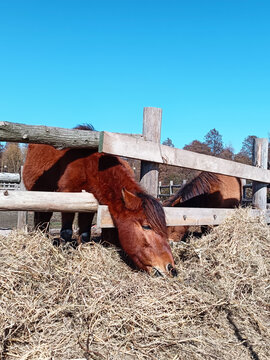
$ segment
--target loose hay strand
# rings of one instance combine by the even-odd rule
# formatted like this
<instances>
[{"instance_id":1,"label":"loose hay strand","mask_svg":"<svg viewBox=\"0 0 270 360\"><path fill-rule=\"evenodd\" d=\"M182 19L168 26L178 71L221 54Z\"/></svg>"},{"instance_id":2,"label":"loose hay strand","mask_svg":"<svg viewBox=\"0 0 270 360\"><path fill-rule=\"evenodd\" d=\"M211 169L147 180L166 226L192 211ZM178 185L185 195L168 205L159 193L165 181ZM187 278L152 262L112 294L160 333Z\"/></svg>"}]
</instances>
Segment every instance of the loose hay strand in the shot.
<instances>
[{"instance_id":1,"label":"loose hay strand","mask_svg":"<svg viewBox=\"0 0 270 360\"><path fill-rule=\"evenodd\" d=\"M54 247L49 239L40 234L26 235L14 232L7 237L0 237L0 358L4 360L17 359L83 359L170 359L266 359L270 358L270 235L269 228L262 218L250 218L246 209L239 209L234 215L200 239L191 236L186 243L180 243L172 249L181 278L175 279L150 278L147 274L133 270L121 260L118 249L97 244L86 244L77 249Z\"/></svg>"}]
</instances>

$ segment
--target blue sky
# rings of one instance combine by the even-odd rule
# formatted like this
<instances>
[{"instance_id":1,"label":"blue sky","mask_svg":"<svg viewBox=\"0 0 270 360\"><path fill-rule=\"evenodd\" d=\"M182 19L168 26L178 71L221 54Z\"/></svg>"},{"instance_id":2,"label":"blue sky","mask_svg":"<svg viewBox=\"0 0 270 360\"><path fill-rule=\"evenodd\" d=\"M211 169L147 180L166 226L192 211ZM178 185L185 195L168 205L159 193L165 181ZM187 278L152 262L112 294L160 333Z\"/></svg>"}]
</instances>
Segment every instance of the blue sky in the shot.
<instances>
[{"instance_id":1,"label":"blue sky","mask_svg":"<svg viewBox=\"0 0 270 360\"><path fill-rule=\"evenodd\" d=\"M203 141L206 133L215 127L223 137L224 145L231 145L237 153L248 134L268 138L270 113L270 2L257 0L195 0L182 1L164 0L89 1L83 0L0 0L0 120L36 125L43 125L72 128L80 123L92 123L97 130L128 133L142 133L143 106L161 107L163 111L161 140L171 138L175 146L181 148L195 139Z\"/></svg>"}]
</instances>

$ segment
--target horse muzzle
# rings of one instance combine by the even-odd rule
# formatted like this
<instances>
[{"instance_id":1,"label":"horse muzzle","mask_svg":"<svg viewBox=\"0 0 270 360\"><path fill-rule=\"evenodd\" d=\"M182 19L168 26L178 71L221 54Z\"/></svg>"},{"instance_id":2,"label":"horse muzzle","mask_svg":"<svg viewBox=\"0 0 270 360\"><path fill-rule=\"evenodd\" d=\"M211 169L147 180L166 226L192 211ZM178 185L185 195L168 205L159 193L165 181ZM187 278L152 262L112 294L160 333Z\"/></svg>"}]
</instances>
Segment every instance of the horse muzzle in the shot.
<instances>
[{"instance_id":1,"label":"horse muzzle","mask_svg":"<svg viewBox=\"0 0 270 360\"><path fill-rule=\"evenodd\" d=\"M159 267L153 267L152 270L152 275L157 277L161 276L162 277L170 276L168 277L176 277L178 276L178 272L177 272L176 268L174 268L169 262L166 267L166 271L162 271Z\"/></svg>"}]
</instances>

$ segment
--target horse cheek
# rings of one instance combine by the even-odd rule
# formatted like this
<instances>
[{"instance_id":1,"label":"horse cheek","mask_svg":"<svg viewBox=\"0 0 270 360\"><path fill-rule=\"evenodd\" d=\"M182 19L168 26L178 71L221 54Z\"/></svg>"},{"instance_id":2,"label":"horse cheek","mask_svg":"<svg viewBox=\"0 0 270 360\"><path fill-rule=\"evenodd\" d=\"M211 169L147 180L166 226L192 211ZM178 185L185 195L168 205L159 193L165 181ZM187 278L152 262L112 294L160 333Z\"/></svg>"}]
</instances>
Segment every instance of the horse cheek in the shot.
<instances>
[{"instance_id":1,"label":"horse cheek","mask_svg":"<svg viewBox=\"0 0 270 360\"><path fill-rule=\"evenodd\" d=\"M132 254L136 253L136 240L135 242L132 226L128 223L122 222L122 223L118 225L118 229L119 241L123 249L128 255L132 256Z\"/></svg>"}]
</instances>

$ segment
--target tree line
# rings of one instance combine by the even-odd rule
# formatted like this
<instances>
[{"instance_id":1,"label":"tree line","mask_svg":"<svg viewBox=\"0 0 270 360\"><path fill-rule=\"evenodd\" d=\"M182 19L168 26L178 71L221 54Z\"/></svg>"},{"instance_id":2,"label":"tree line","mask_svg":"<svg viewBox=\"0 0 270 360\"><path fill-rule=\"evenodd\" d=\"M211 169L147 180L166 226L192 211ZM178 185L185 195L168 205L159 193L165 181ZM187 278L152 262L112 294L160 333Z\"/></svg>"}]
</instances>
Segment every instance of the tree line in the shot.
<instances>
[{"instance_id":1,"label":"tree line","mask_svg":"<svg viewBox=\"0 0 270 360\"><path fill-rule=\"evenodd\" d=\"M209 131L204 137L204 141L202 142L198 140L193 140L190 144L186 144L182 149L209 155L244 163L247 164L252 164L252 159L253 143L256 136L254 135L250 135L246 137L242 143L241 149L239 153L235 154L232 146L225 146L222 139L222 135L214 128ZM171 139L169 137L161 144L174 147Z\"/></svg>"},{"instance_id":2,"label":"tree line","mask_svg":"<svg viewBox=\"0 0 270 360\"><path fill-rule=\"evenodd\" d=\"M255 135L250 135L245 138L242 143L242 147L238 153L234 153L234 149L230 146L225 146L222 139L222 135L213 127L204 137L204 141L194 140L189 144L186 144L183 149L195 152L218 157L225 159L234 161L239 162L250 165L252 164L253 148L253 144L256 137ZM160 173L159 175L160 179L163 183L167 183L171 180L173 180L175 184L181 184L183 180L189 180L198 174L198 171L190 169L183 169L179 170L179 168L164 165L160 165ZM166 140L161 143L164 145L175 147L171 139L167 138ZM268 148L268 155L270 155L270 148Z\"/></svg>"}]
</instances>

